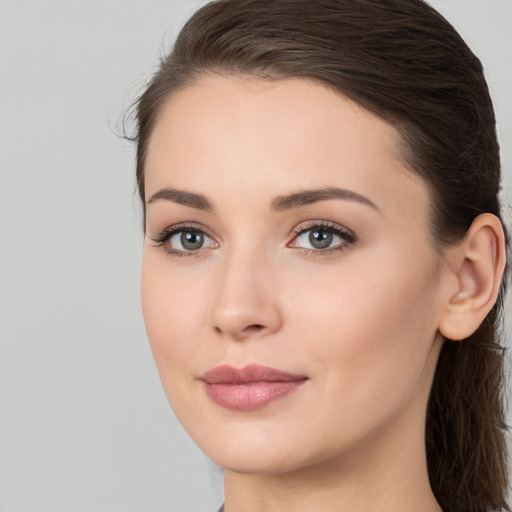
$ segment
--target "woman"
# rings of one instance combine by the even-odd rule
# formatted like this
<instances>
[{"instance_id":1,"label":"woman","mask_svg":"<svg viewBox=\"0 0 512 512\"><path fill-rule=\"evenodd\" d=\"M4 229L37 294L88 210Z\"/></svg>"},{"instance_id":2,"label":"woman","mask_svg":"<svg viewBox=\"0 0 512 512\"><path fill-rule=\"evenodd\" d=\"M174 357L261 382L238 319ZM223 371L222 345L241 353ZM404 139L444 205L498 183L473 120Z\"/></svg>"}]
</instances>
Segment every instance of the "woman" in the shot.
<instances>
[{"instance_id":1,"label":"woman","mask_svg":"<svg viewBox=\"0 0 512 512\"><path fill-rule=\"evenodd\" d=\"M225 512L288 511L393 511L438 512L509 510L504 497L507 485L501 397L503 352L497 337L497 320L503 300L506 244L499 203L500 165L493 110L480 63L445 19L420 0L220 0L204 6L188 22L137 104L137 179L145 217L145 245L142 276L142 301L148 335L167 397L179 420L202 450L225 471Z\"/></svg>"}]
</instances>

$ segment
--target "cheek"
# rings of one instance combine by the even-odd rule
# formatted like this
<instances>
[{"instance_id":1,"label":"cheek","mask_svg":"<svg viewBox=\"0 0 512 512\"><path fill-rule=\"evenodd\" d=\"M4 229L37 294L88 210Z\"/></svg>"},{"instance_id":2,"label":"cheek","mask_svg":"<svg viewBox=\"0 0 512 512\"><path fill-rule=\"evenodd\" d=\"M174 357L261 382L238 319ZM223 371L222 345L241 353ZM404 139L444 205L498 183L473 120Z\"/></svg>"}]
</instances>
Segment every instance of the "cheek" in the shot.
<instances>
[{"instance_id":1,"label":"cheek","mask_svg":"<svg viewBox=\"0 0 512 512\"><path fill-rule=\"evenodd\" d=\"M202 288L194 281L193 276L183 279L183 273L175 270L160 255L144 254L141 282L141 296L144 319L148 337L158 369L163 379L176 374L173 370L186 368L192 356L197 350L201 338L198 334L199 319L203 321L206 314L205 307L205 298Z\"/></svg>"},{"instance_id":2,"label":"cheek","mask_svg":"<svg viewBox=\"0 0 512 512\"><path fill-rule=\"evenodd\" d=\"M365 343L376 343L379 333L417 321L419 325L431 314L429 304L430 275L424 272L420 274L417 270L392 267L385 268L381 266L375 269L364 267L359 274L352 266L345 269L334 269L330 272L316 273L309 278L302 275L300 280L296 279L292 290L285 292L293 301L290 305L290 309L299 313L297 319L303 318L312 329L326 330L342 339L353 330L360 334L359 341ZM374 335L365 340L363 333L370 334Z\"/></svg>"},{"instance_id":3,"label":"cheek","mask_svg":"<svg viewBox=\"0 0 512 512\"><path fill-rule=\"evenodd\" d=\"M327 274L302 281L300 290L295 290L295 301L291 307L301 313L296 315L296 331L303 341L308 356L316 363L315 371L319 378L324 378L326 387L336 393L342 393L346 404L355 409L391 406L390 401L405 400L421 378L436 332L436 313L434 307L435 279L433 273L427 269L432 267L431 262L427 262L423 265L413 264L409 260L397 261L396 257L389 265L381 259L378 265L367 265L362 262L360 273L355 266L333 269L332 275Z\"/></svg>"}]
</instances>

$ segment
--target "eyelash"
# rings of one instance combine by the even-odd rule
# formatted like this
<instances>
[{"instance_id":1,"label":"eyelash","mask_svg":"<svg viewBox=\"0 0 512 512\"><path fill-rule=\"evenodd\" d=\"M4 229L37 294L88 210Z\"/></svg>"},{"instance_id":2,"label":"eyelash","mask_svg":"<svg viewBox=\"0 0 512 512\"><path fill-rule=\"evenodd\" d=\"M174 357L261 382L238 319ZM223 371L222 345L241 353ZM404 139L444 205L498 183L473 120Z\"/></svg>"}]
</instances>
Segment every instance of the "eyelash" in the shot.
<instances>
[{"instance_id":1,"label":"eyelash","mask_svg":"<svg viewBox=\"0 0 512 512\"><path fill-rule=\"evenodd\" d=\"M317 257L326 256L338 252L344 251L349 246L357 242L357 237L353 232L337 224L326 221L310 221L297 227L293 233L293 241L303 234L313 230L322 231L338 236L343 241L335 246L323 249L316 249L300 247L297 247L303 254L317 256Z\"/></svg>"},{"instance_id":2,"label":"eyelash","mask_svg":"<svg viewBox=\"0 0 512 512\"><path fill-rule=\"evenodd\" d=\"M305 255L323 256L342 251L357 241L355 234L351 231L336 224L326 221L310 221L295 228L292 234L293 238L288 246L301 235L314 229L336 235L343 241L336 246L323 249L316 249L301 247L295 247ZM197 256L206 248L202 248L195 250L182 250L174 249L168 246L167 242L175 235L182 232L192 231L204 235L213 240L215 239L202 227L198 225L187 223L189 224L180 224L166 228L161 232L149 238L156 244L153 246L163 248L169 256L182 257L192 257Z\"/></svg>"},{"instance_id":3,"label":"eyelash","mask_svg":"<svg viewBox=\"0 0 512 512\"><path fill-rule=\"evenodd\" d=\"M156 244L153 246L163 248L169 256L180 257L189 257L198 256L204 248L193 251L194 250L187 251L174 249L166 243L175 235L182 232L193 231L204 235L209 238L213 239L204 228L198 225L186 223L168 227L161 232L149 238Z\"/></svg>"}]
</instances>

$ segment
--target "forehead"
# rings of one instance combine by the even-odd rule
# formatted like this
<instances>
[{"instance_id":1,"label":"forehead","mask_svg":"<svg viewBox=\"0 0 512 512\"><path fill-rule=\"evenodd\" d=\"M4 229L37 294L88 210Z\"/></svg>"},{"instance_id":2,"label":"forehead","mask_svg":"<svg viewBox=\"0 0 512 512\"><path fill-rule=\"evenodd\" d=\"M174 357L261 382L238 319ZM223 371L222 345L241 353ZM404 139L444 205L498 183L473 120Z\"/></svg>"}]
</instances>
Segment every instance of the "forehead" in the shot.
<instances>
[{"instance_id":1,"label":"forehead","mask_svg":"<svg viewBox=\"0 0 512 512\"><path fill-rule=\"evenodd\" d=\"M168 186L190 189L195 187L221 193L232 190L279 195L298 188L338 186L378 197L378 201L392 201L394 196L425 194L426 188L422 180L406 168L399 151L401 137L391 125L344 96L315 81L295 78L271 81L240 77L208 76L171 96L160 113L149 144L146 166L146 197L160 188Z\"/></svg>"}]
</instances>

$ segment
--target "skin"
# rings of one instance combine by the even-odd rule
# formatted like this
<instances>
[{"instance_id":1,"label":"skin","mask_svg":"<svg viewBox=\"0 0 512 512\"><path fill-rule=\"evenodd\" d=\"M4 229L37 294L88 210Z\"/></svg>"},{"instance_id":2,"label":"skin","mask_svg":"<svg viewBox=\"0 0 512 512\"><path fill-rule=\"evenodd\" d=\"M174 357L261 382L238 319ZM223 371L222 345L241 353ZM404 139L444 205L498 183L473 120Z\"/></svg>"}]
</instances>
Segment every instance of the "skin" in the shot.
<instances>
[{"instance_id":1,"label":"skin","mask_svg":"<svg viewBox=\"0 0 512 512\"><path fill-rule=\"evenodd\" d=\"M452 326L447 319L447 303L454 310L461 282L454 271L464 266L470 284L471 266L461 250L448 260L432 244L428 217L429 193L424 182L405 167L398 150L399 136L393 127L339 94L304 78L267 82L236 77L209 76L172 96L161 112L150 141L146 167L147 220L142 275L142 303L149 340L167 397L179 420L206 455L225 470L226 512L287 511L440 511L429 486L424 449L424 423L428 395L441 345L440 325ZM256 411L228 411L209 400L200 376L221 363L239 367L257 363L308 377L304 386ZM332 198L276 211L270 207L275 199L298 191L337 187L365 197L372 205L349 198ZM207 233L202 249L187 252L176 237L162 245L152 240L168 227L182 224ZM310 226L320 220L350 232L350 237L334 237L331 251L313 248L306 234L295 233ZM180 203L180 198L149 200L161 190L170 188L204 195L212 205L211 211Z\"/></svg>"}]
</instances>

